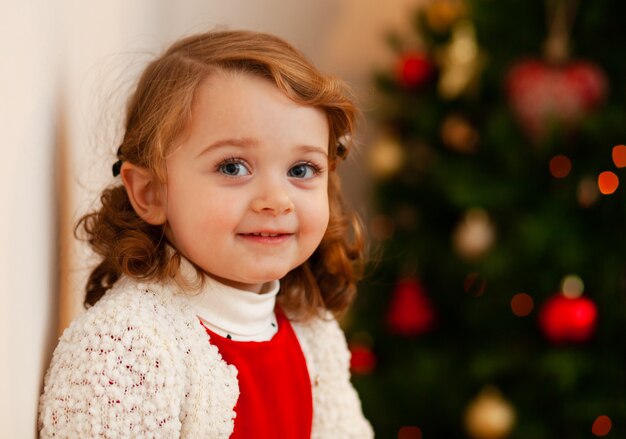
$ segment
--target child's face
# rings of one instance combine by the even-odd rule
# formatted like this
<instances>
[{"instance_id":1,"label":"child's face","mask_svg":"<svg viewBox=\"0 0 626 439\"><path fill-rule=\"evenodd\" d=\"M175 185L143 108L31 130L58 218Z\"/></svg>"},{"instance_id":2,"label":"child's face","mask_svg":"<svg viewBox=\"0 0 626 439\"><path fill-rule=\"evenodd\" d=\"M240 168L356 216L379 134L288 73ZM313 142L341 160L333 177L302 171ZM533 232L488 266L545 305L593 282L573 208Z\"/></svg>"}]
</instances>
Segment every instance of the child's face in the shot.
<instances>
[{"instance_id":1,"label":"child's face","mask_svg":"<svg viewBox=\"0 0 626 439\"><path fill-rule=\"evenodd\" d=\"M258 292L266 282L280 278L307 260L320 243L329 222L328 181L328 153L329 127L324 111L292 102L270 81L249 74L218 72L211 75L199 89L194 103L191 125L181 145L167 159L166 209L168 238L179 251L208 274L229 285Z\"/></svg>"}]
</instances>

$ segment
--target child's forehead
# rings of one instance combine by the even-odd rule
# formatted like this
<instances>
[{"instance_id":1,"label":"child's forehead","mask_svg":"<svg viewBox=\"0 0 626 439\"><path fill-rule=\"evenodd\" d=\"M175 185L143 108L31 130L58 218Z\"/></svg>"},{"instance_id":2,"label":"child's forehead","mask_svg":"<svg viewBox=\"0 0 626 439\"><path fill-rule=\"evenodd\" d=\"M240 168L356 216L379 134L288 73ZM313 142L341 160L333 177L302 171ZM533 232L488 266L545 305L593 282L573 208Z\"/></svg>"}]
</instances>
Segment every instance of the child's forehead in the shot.
<instances>
[{"instance_id":1,"label":"child's forehead","mask_svg":"<svg viewBox=\"0 0 626 439\"><path fill-rule=\"evenodd\" d=\"M274 91L278 91L286 98L294 102L285 91L281 90L273 79L261 74L241 69L216 67L210 70L202 80L199 85L194 96L195 102L199 101L202 95L217 95L225 93L233 93L242 91L242 88L248 90L251 88L263 88Z\"/></svg>"},{"instance_id":2,"label":"child's forehead","mask_svg":"<svg viewBox=\"0 0 626 439\"><path fill-rule=\"evenodd\" d=\"M258 75L241 72L217 72L205 78L198 88L188 124L183 137L193 143L207 143L229 139L256 139L261 143L276 143L287 142L303 145L315 145L324 148L327 152L329 136L329 123L326 113L318 107L301 104L291 99L271 81Z\"/></svg>"},{"instance_id":3,"label":"child's forehead","mask_svg":"<svg viewBox=\"0 0 626 439\"><path fill-rule=\"evenodd\" d=\"M282 110L292 112L313 111L319 113L325 113L324 108L305 104L295 99L282 89L272 80L262 75L238 70L228 70L220 69L208 74L203 80L196 91L192 108L192 113L200 114L207 113L218 116L233 112L232 118L239 114L259 114L264 115L271 114L272 110L278 108Z\"/></svg>"}]
</instances>

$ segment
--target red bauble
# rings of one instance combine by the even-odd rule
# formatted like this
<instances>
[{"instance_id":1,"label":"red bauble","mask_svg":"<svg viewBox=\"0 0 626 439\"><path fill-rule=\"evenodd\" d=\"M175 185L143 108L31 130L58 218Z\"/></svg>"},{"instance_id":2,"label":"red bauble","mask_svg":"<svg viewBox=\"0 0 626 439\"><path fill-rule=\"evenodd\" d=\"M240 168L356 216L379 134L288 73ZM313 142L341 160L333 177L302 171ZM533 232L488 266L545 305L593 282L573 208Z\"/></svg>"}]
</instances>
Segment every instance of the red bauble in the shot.
<instances>
[{"instance_id":1,"label":"red bauble","mask_svg":"<svg viewBox=\"0 0 626 439\"><path fill-rule=\"evenodd\" d=\"M350 347L351 358L350 365L351 371L356 374L369 374L375 369L377 362L376 356L368 346L360 344L351 344Z\"/></svg>"},{"instance_id":2,"label":"red bauble","mask_svg":"<svg viewBox=\"0 0 626 439\"><path fill-rule=\"evenodd\" d=\"M418 280L413 278L400 281L395 288L387 314L387 323L390 332L401 335L408 336L414 336L429 331L433 326L435 319L435 314L431 305L430 301L426 295L422 286Z\"/></svg>"},{"instance_id":3,"label":"red bauble","mask_svg":"<svg viewBox=\"0 0 626 439\"><path fill-rule=\"evenodd\" d=\"M403 54L398 61L396 74L399 82L404 86L408 88L417 88L422 86L428 82L432 77L434 73L434 66L430 58L426 53L415 51L411 51Z\"/></svg>"},{"instance_id":4,"label":"red bauble","mask_svg":"<svg viewBox=\"0 0 626 439\"><path fill-rule=\"evenodd\" d=\"M507 94L512 109L527 133L533 140L541 140L547 133L552 123L569 129L574 127L592 110L600 105L606 97L608 86L606 75L596 64L582 60L574 61L561 65L551 65L539 60L529 59L518 63L511 68L506 79Z\"/></svg>"},{"instance_id":5,"label":"red bauble","mask_svg":"<svg viewBox=\"0 0 626 439\"><path fill-rule=\"evenodd\" d=\"M591 299L584 297L568 298L561 294L557 294L549 299L543 306L539 313L539 324L545 336L551 341L555 343L574 342L584 342L590 339L594 332L597 322L597 308L595 304Z\"/></svg>"}]
</instances>

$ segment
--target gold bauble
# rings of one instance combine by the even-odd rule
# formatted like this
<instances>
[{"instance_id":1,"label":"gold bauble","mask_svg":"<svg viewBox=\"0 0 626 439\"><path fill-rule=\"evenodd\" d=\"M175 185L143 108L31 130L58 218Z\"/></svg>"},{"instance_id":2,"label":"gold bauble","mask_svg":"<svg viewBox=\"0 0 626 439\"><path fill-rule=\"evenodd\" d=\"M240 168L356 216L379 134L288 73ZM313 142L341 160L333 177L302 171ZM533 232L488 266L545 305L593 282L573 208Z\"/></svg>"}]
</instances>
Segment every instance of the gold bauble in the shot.
<instances>
[{"instance_id":1,"label":"gold bauble","mask_svg":"<svg viewBox=\"0 0 626 439\"><path fill-rule=\"evenodd\" d=\"M464 216L457 226L452 237L454 247L460 256L469 260L474 260L483 256L491 247L495 239L495 229L486 211L479 209L470 209Z\"/></svg>"},{"instance_id":2,"label":"gold bauble","mask_svg":"<svg viewBox=\"0 0 626 439\"><path fill-rule=\"evenodd\" d=\"M512 430L515 423L516 416L515 411L512 405L502 397L498 390L492 387L487 387L468 405L465 413L464 422L467 433L474 439L502 439L509 435Z\"/></svg>"}]
</instances>

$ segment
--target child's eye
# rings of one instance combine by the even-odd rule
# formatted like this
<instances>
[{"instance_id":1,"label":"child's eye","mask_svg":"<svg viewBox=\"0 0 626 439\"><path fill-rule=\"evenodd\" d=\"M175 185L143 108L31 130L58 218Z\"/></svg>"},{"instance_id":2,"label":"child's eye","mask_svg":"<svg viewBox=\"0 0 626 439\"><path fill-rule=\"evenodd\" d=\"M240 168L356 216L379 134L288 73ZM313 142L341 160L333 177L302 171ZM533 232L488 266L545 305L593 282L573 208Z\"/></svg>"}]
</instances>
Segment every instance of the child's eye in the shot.
<instances>
[{"instance_id":1,"label":"child's eye","mask_svg":"<svg viewBox=\"0 0 626 439\"><path fill-rule=\"evenodd\" d=\"M237 159L229 159L224 161L218 165L218 171L228 176L243 176L251 174L242 161Z\"/></svg>"},{"instance_id":2,"label":"child's eye","mask_svg":"<svg viewBox=\"0 0 626 439\"><path fill-rule=\"evenodd\" d=\"M316 165L312 163L308 162L309 163L301 163L297 164L291 168L288 172L288 176L300 179L306 179L311 178L320 173L321 169Z\"/></svg>"}]
</instances>

